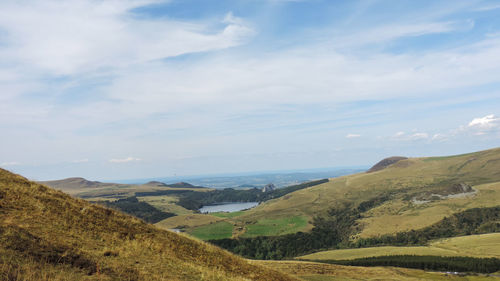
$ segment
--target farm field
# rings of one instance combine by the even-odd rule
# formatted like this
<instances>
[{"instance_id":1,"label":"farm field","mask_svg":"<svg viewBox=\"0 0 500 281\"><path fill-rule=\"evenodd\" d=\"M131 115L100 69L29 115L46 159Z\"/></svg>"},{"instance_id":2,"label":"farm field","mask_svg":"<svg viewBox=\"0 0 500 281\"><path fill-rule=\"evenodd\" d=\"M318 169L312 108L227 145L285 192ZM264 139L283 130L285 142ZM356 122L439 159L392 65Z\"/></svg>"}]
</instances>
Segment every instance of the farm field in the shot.
<instances>
[{"instance_id":1,"label":"farm field","mask_svg":"<svg viewBox=\"0 0 500 281\"><path fill-rule=\"evenodd\" d=\"M308 226L308 220L306 217L297 216L291 217L279 219L263 219L259 220L256 224L251 224L246 226L247 230L242 236L243 237L268 236L280 235L284 235L290 233L294 233L303 229Z\"/></svg>"},{"instance_id":2,"label":"farm field","mask_svg":"<svg viewBox=\"0 0 500 281\"><path fill-rule=\"evenodd\" d=\"M233 231L233 225L225 221L221 221L215 223L202 226L195 228L188 233L193 236L199 239L204 240L220 239L227 238L231 238Z\"/></svg>"}]
</instances>

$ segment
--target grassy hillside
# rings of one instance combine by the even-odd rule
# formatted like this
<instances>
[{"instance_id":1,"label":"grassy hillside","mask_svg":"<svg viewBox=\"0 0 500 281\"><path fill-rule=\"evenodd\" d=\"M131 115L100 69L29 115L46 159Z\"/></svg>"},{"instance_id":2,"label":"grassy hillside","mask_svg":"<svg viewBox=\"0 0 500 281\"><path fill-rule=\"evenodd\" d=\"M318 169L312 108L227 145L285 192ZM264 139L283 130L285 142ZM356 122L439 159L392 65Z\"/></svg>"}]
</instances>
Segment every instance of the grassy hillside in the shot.
<instances>
[{"instance_id":1,"label":"grassy hillside","mask_svg":"<svg viewBox=\"0 0 500 281\"><path fill-rule=\"evenodd\" d=\"M159 229L142 221L109 209L88 203L47 187L0 169L0 280L294 280L292 277L265 267L252 264L245 260L213 246L170 232Z\"/></svg>"},{"instance_id":2,"label":"grassy hillside","mask_svg":"<svg viewBox=\"0 0 500 281\"><path fill-rule=\"evenodd\" d=\"M314 260L346 260L371 257L394 255L422 255L445 256L489 257L500 258L500 233L490 233L492 234L473 235L435 240L427 246L405 247L399 247L389 246L353 249L344 249L318 252L313 254L298 257L299 259Z\"/></svg>"},{"instance_id":3,"label":"grassy hillside","mask_svg":"<svg viewBox=\"0 0 500 281\"><path fill-rule=\"evenodd\" d=\"M428 280L445 281L463 281L498 280L498 277L480 275L464 276L454 275L438 272L428 272L421 270L391 267L370 267L346 266L311 262L291 261L254 261L253 263L266 266L275 269L291 274L299 276L301 279L311 281L331 281L338 280L347 281L358 280L362 281L369 280L383 280L406 281Z\"/></svg>"},{"instance_id":4,"label":"grassy hillside","mask_svg":"<svg viewBox=\"0 0 500 281\"><path fill-rule=\"evenodd\" d=\"M363 227L360 235L363 237L421 228L432 224L451 214L473 207L486 207L499 205L500 199L500 148L479 152L447 157L415 158L403 159L383 169L369 173L361 173L332 179L326 183L294 192L280 198L266 202L240 216L241 220L254 220L302 216L310 218L326 212L330 208L344 205L349 203L355 206L360 203L381 196L387 196L387 201L375 208L367 211L359 222ZM472 186L476 191L463 196L451 194L451 187L461 183Z\"/></svg>"}]
</instances>

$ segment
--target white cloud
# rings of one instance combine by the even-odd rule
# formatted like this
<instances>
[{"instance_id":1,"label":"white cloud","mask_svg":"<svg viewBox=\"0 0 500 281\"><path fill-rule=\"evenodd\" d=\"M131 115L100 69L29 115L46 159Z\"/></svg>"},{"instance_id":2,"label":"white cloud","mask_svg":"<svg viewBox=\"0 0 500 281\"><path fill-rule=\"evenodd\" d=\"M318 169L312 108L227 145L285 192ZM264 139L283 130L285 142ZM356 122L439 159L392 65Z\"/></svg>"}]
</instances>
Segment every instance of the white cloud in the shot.
<instances>
[{"instance_id":1,"label":"white cloud","mask_svg":"<svg viewBox=\"0 0 500 281\"><path fill-rule=\"evenodd\" d=\"M435 141L443 141L447 139L448 138L447 135L439 133L437 133L433 135L431 139Z\"/></svg>"},{"instance_id":2,"label":"white cloud","mask_svg":"<svg viewBox=\"0 0 500 281\"><path fill-rule=\"evenodd\" d=\"M358 134L357 134L348 134L347 133L346 138L358 138L362 136Z\"/></svg>"},{"instance_id":3,"label":"white cloud","mask_svg":"<svg viewBox=\"0 0 500 281\"><path fill-rule=\"evenodd\" d=\"M428 133L422 132L416 132L412 134L408 134L404 133L406 132L400 131L398 132L391 137L396 140L406 141L410 141L419 140L428 139L429 137Z\"/></svg>"},{"instance_id":4,"label":"white cloud","mask_svg":"<svg viewBox=\"0 0 500 281\"><path fill-rule=\"evenodd\" d=\"M112 163L124 163L140 161L143 159L132 157L126 157L128 158L118 159L110 159L109 162Z\"/></svg>"},{"instance_id":5,"label":"white cloud","mask_svg":"<svg viewBox=\"0 0 500 281\"><path fill-rule=\"evenodd\" d=\"M426 133L418 132L420 133L415 133L410 136L411 141L412 140L417 140L426 139L430 136Z\"/></svg>"},{"instance_id":6,"label":"white cloud","mask_svg":"<svg viewBox=\"0 0 500 281\"><path fill-rule=\"evenodd\" d=\"M484 130L486 130L494 128L500 126L500 118L495 117L495 115L491 114L483 117L475 118L468 124L469 127L478 128Z\"/></svg>"}]
</instances>

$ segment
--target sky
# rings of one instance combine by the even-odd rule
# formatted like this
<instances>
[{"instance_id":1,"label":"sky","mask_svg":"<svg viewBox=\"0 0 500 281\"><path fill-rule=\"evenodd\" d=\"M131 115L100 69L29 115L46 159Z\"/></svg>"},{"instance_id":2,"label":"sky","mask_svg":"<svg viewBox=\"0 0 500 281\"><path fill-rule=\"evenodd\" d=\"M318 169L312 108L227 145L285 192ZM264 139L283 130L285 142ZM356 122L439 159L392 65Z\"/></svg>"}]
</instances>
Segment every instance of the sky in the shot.
<instances>
[{"instance_id":1,"label":"sky","mask_svg":"<svg viewBox=\"0 0 500 281\"><path fill-rule=\"evenodd\" d=\"M80 176L96 180L160 177L370 165L386 157L396 155L414 157L458 154L498 147L500 143L500 3L496 1L472 0L423 1L405 0L146 0L7 0L0 3L0 166L35 180L44 180Z\"/></svg>"}]
</instances>

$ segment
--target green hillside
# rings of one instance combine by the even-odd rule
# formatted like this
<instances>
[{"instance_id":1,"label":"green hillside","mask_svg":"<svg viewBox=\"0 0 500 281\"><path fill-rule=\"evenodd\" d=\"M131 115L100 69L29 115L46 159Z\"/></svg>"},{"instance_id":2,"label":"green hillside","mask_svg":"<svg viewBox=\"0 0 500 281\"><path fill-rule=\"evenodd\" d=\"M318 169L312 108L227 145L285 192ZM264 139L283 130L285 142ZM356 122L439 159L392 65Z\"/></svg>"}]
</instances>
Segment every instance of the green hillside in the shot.
<instances>
[{"instance_id":1,"label":"green hillside","mask_svg":"<svg viewBox=\"0 0 500 281\"><path fill-rule=\"evenodd\" d=\"M172 232L161 230L142 221L116 211L73 198L68 195L0 169L0 280L295 280L294 278L274 270L247 262L248 261L215 247Z\"/></svg>"},{"instance_id":2,"label":"green hillside","mask_svg":"<svg viewBox=\"0 0 500 281\"><path fill-rule=\"evenodd\" d=\"M466 154L447 157L415 158L403 159L383 169L373 172L350 175L332 179L326 183L291 193L283 197L266 202L245 213L240 220L251 220L303 216L311 218L326 213L329 209L349 204L356 206L360 203L378 198L385 199L375 206L366 210L358 221L361 227L360 236L364 237L421 228L437 222L445 217L468 208L497 206L500 201L500 148ZM462 194L453 188L458 184L465 184L473 187L473 192Z\"/></svg>"}]
</instances>

